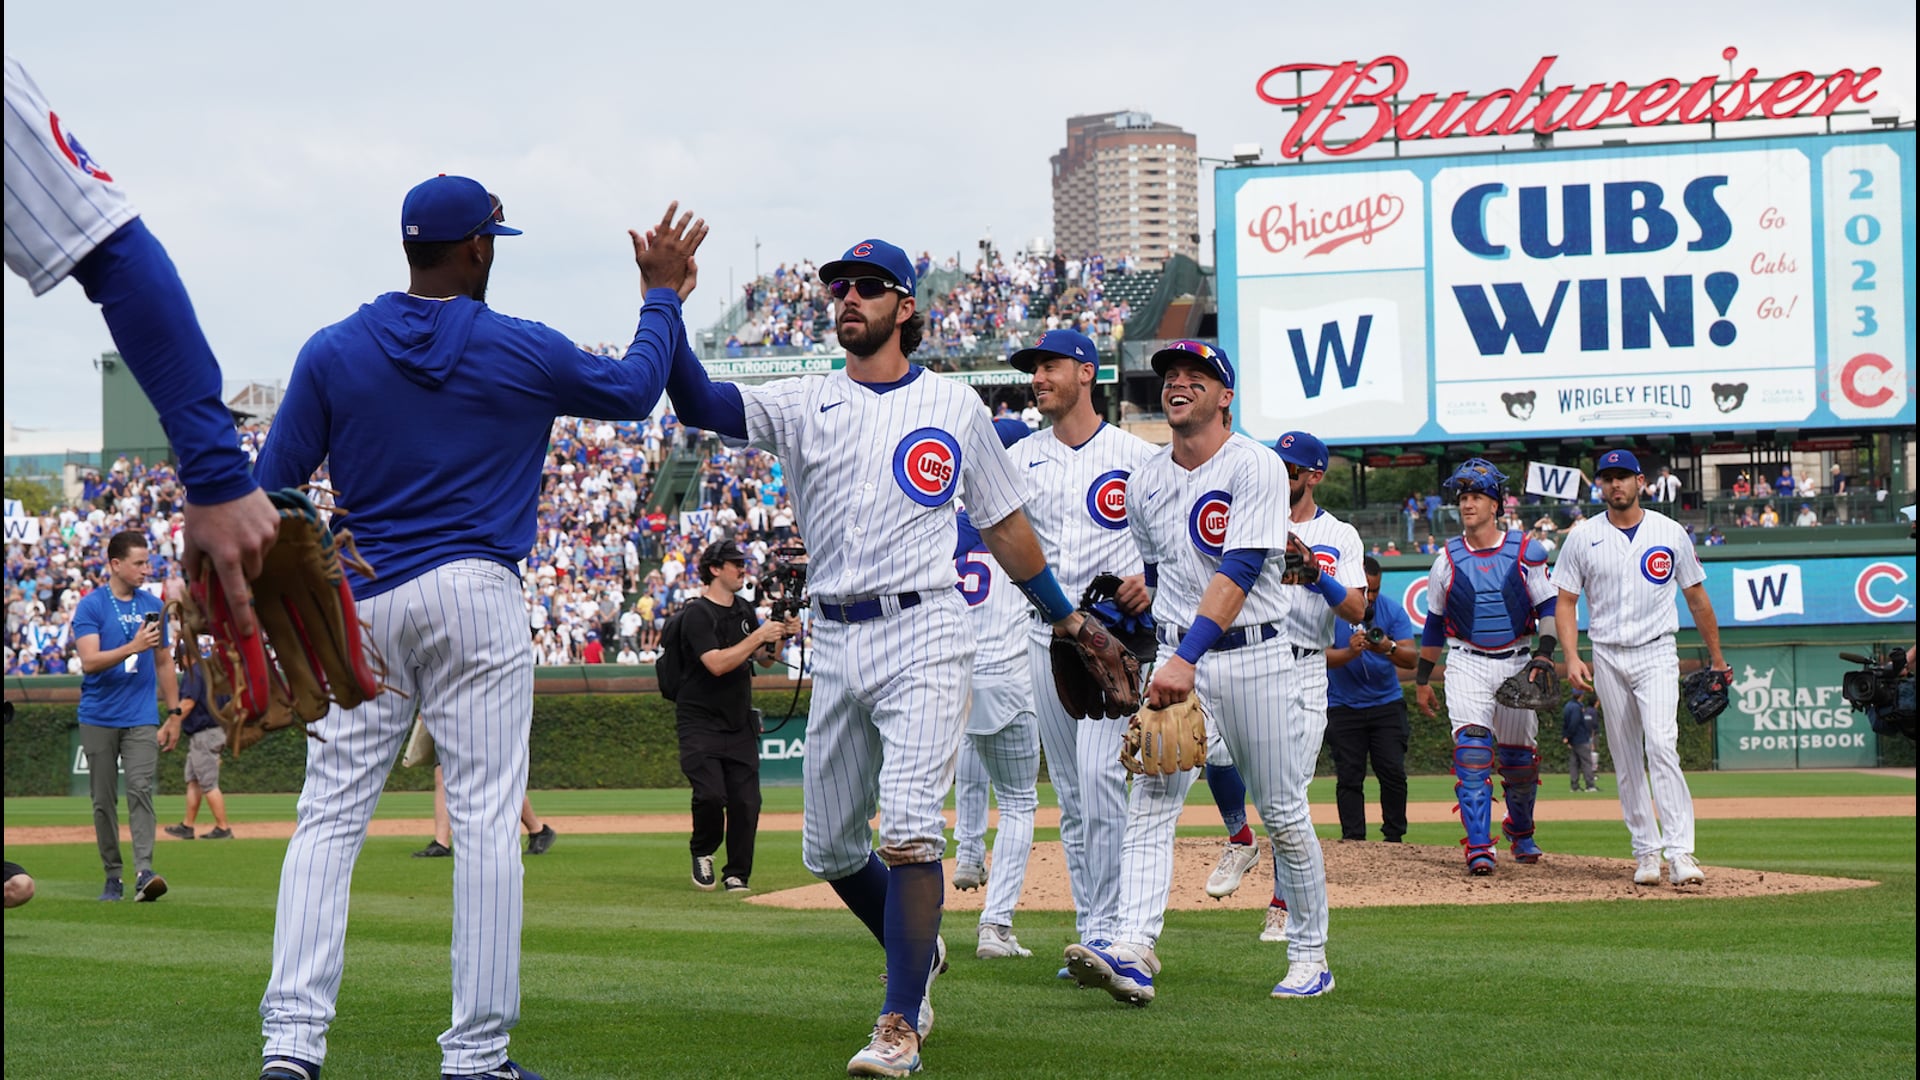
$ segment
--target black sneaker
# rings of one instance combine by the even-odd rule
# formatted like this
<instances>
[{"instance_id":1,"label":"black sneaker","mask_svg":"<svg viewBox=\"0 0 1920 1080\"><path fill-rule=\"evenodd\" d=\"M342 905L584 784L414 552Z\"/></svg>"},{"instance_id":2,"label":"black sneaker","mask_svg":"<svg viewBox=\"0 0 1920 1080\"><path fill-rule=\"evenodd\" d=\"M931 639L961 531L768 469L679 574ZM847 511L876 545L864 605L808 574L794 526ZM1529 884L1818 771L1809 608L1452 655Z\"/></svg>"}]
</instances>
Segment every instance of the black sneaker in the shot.
<instances>
[{"instance_id":1,"label":"black sneaker","mask_svg":"<svg viewBox=\"0 0 1920 1080\"><path fill-rule=\"evenodd\" d=\"M413 857L422 858L428 858L447 857L453 855L450 848L434 840L429 843L426 847L413 853Z\"/></svg>"},{"instance_id":2,"label":"black sneaker","mask_svg":"<svg viewBox=\"0 0 1920 1080\"><path fill-rule=\"evenodd\" d=\"M546 853L551 847L557 835L550 825L543 825L542 829L529 837L526 853L530 855L540 855Z\"/></svg>"},{"instance_id":3,"label":"black sneaker","mask_svg":"<svg viewBox=\"0 0 1920 1080\"><path fill-rule=\"evenodd\" d=\"M230 828L216 827L208 832L203 838L210 839L231 839L234 835Z\"/></svg>"},{"instance_id":4,"label":"black sneaker","mask_svg":"<svg viewBox=\"0 0 1920 1080\"><path fill-rule=\"evenodd\" d=\"M136 878L135 897L136 902L150 902L155 901L169 890L164 878L151 870L140 871Z\"/></svg>"},{"instance_id":5,"label":"black sneaker","mask_svg":"<svg viewBox=\"0 0 1920 1080\"><path fill-rule=\"evenodd\" d=\"M191 840L195 839L194 829L183 823L165 826L162 831L169 835L182 840Z\"/></svg>"},{"instance_id":6,"label":"black sneaker","mask_svg":"<svg viewBox=\"0 0 1920 1080\"><path fill-rule=\"evenodd\" d=\"M723 888L729 892L744 892L751 891L748 882L744 879L736 875L729 875L723 879Z\"/></svg>"},{"instance_id":7,"label":"black sneaker","mask_svg":"<svg viewBox=\"0 0 1920 1080\"><path fill-rule=\"evenodd\" d=\"M715 888L716 882L713 857L709 855L694 855L692 859L692 880L696 888L709 892Z\"/></svg>"}]
</instances>

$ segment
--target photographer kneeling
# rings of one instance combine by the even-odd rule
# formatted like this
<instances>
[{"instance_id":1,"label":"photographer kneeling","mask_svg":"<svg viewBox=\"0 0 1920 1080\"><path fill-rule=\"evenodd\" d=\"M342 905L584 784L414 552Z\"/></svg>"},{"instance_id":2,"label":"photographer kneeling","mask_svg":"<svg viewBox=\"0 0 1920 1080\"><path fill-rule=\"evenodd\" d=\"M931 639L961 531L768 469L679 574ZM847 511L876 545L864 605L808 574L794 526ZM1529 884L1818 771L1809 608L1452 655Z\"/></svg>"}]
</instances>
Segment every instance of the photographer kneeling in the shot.
<instances>
[{"instance_id":1,"label":"photographer kneeling","mask_svg":"<svg viewBox=\"0 0 1920 1080\"><path fill-rule=\"evenodd\" d=\"M751 705L751 663L757 659L763 667L776 662L778 642L799 630L797 619L760 624L752 605L738 595L747 578L745 553L731 540L723 540L706 547L697 564L705 589L678 617L682 625L669 647L681 649L684 678L675 698L681 769L692 785L692 876L695 886L707 891L715 887L714 855L724 837L729 858L720 875L728 892L748 889L760 807L758 723Z\"/></svg>"}]
</instances>

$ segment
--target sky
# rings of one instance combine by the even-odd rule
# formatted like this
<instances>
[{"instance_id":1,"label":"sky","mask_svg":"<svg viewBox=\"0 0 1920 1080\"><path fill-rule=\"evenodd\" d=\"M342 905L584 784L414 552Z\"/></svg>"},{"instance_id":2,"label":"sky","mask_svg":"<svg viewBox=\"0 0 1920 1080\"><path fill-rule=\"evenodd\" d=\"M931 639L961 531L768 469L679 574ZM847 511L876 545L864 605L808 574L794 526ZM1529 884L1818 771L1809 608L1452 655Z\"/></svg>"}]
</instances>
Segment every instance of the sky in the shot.
<instances>
[{"instance_id":1,"label":"sky","mask_svg":"<svg viewBox=\"0 0 1920 1080\"><path fill-rule=\"evenodd\" d=\"M499 242L488 301L497 311L550 324L581 343L630 340L640 292L626 228L647 226L673 198L711 223L688 324L709 326L759 265L833 257L868 235L939 255L975 250L984 235L1009 252L1051 233L1050 156L1063 145L1067 116L1135 108L1196 133L1202 156L1227 158L1236 144L1258 142L1273 160L1287 118L1253 93L1258 76L1278 64L1405 57L1413 89L1486 91L1517 85L1541 56L1556 55L1554 82L1688 80L1725 70L1720 51L1730 44L1764 74L1881 66L1879 109L1915 117L1915 9L1889 0L1837 0L1818 9L1787 0L1623 0L1609 5L1205 3L863 5L555 3L374 4L130 3L105 0L76 8L45 3L5 5L6 50L24 64L65 124L128 192L181 270L232 391L246 380L284 381L304 340L378 294L407 285L396 217L406 189L438 172L473 176L499 195L521 236ZM89 361L113 346L102 319L73 281L40 298L5 274L5 419L16 429L98 430L100 382ZM1203 170L1202 230L1211 229L1210 181Z\"/></svg>"}]
</instances>

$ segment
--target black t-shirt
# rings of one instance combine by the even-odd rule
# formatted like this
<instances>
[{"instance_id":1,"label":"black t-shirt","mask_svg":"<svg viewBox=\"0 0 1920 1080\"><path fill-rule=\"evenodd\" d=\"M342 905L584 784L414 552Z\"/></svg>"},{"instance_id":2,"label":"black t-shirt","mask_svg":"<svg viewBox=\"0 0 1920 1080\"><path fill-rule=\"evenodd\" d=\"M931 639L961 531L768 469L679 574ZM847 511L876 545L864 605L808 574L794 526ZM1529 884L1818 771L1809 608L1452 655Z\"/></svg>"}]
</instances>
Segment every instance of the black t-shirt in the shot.
<instances>
[{"instance_id":1,"label":"black t-shirt","mask_svg":"<svg viewBox=\"0 0 1920 1080\"><path fill-rule=\"evenodd\" d=\"M744 661L735 669L721 676L712 675L700 658L708 651L729 649L748 638L760 624L752 606L736 595L732 607L723 608L702 596L688 602L682 620L682 643L687 651L687 673L676 702L676 715L681 724L694 723L705 729L726 731L743 730L750 724L752 660Z\"/></svg>"}]
</instances>

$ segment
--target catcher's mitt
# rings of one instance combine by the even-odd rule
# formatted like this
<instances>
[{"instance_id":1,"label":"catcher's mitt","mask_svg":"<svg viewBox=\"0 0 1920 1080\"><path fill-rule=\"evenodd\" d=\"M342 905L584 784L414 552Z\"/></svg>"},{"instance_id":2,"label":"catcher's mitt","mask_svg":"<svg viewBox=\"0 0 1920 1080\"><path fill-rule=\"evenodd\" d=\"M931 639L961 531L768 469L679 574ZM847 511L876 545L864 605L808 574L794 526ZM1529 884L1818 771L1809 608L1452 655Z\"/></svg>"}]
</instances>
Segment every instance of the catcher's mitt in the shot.
<instances>
[{"instance_id":1,"label":"catcher's mitt","mask_svg":"<svg viewBox=\"0 0 1920 1080\"><path fill-rule=\"evenodd\" d=\"M1057 631L1050 644L1051 662L1057 695L1069 714L1077 719L1100 718L1117 719L1129 716L1141 707L1141 666L1138 660L1121 646L1117 638L1099 618L1089 613L1076 636L1069 637Z\"/></svg>"},{"instance_id":2,"label":"catcher's mitt","mask_svg":"<svg viewBox=\"0 0 1920 1080\"><path fill-rule=\"evenodd\" d=\"M1314 584L1319 580L1322 571L1317 557L1311 548L1295 534L1289 536L1284 555L1284 567L1281 580L1283 584L1305 586Z\"/></svg>"},{"instance_id":3,"label":"catcher's mitt","mask_svg":"<svg viewBox=\"0 0 1920 1080\"><path fill-rule=\"evenodd\" d=\"M1120 762L1129 772L1138 775L1167 775L1200 767L1206 762L1206 714L1197 696L1189 695L1186 699L1162 709L1145 707L1133 717L1123 739Z\"/></svg>"},{"instance_id":4,"label":"catcher's mitt","mask_svg":"<svg viewBox=\"0 0 1920 1080\"><path fill-rule=\"evenodd\" d=\"M1117 575L1103 571L1095 575L1083 591L1077 610L1096 616L1120 639L1123 647L1137 659L1143 668L1154 661L1156 654L1156 630L1150 610L1134 615L1127 615L1119 606L1118 595L1123 580Z\"/></svg>"},{"instance_id":5,"label":"catcher's mitt","mask_svg":"<svg viewBox=\"0 0 1920 1080\"><path fill-rule=\"evenodd\" d=\"M1521 671L1503 681L1497 688L1494 695L1497 703L1507 707L1535 711L1551 707L1558 702L1558 681L1553 662L1542 657L1533 657Z\"/></svg>"},{"instance_id":6,"label":"catcher's mitt","mask_svg":"<svg viewBox=\"0 0 1920 1080\"><path fill-rule=\"evenodd\" d=\"M1706 723L1726 709L1729 704L1729 691L1728 672L1700 669L1682 679L1683 698L1690 713L1697 722Z\"/></svg>"},{"instance_id":7,"label":"catcher's mitt","mask_svg":"<svg viewBox=\"0 0 1920 1080\"><path fill-rule=\"evenodd\" d=\"M228 598L217 576L205 575L191 585L189 602L176 604L186 637L195 642L203 635L213 638L212 656L200 660L197 645L181 649L186 663L204 663L211 698L228 703L214 708L236 755L270 731L297 723L304 728L325 715L331 702L351 709L379 693L383 686L368 653L342 566L343 555L365 577L373 574L353 549L350 532L329 533L310 500L291 487L269 495L280 514L279 535L251 586L261 634L242 638L235 631Z\"/></svg>"}]
</instances>

